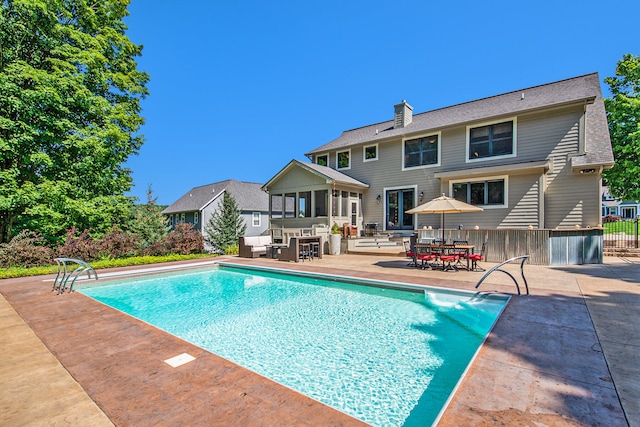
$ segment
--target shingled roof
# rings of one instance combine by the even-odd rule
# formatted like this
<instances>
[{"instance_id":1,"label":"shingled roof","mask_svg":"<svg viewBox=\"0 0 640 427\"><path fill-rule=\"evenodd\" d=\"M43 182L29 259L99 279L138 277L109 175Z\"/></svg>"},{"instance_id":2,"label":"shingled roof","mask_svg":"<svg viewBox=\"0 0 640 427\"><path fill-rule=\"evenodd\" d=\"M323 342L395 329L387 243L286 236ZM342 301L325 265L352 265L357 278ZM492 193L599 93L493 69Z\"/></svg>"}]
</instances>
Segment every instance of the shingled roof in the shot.
<instances>
[{"instance_id":1,"label":"shingled roof","mask_svg":"<svg viewBox=\"0 0 640 427\"><path fill-rule=\"evenodd\" d=\"M328 184L336 183L337 184L344 184L368 189L369 185L329 167L308 162L304 162L294 159L293 159L262 187L266 190L271 183L279 178L280 176L293 167L299 167L325 179Z\"/></svg>"},{"instance_id":2,"label":"shingled roof","mask_svg":"<svg viewBox=\"0 0 640 427\"><path fill-rule=\"evenodd\" d=\"M268 194L261 190L262 184L257 183L243 182L231 179L223 181L193 188L162 212L164 214L169 214L202 210L224 191L228 192L232 195L241 211L268 211Z\"/></svg>"},{"instance_id":3,"label":"shingled roof","mask_svg":"<svg viewBox=\"0 0 640 427\"><path fill-rule=\"evenodd\" d=\"M599 80L597 72L556 82L528 88L435 110L413 115L413 122L404 127L395 128L393 120L344 131L340 137L307 153L307 156L349 147L359 144L377 142L390 138L403 136L453 126L458 126L502 116L516 114L584 102L586 106L586 136L585 155L574 159L572 164L613 164L613 156Z\"/></svg>"}]
</instances>

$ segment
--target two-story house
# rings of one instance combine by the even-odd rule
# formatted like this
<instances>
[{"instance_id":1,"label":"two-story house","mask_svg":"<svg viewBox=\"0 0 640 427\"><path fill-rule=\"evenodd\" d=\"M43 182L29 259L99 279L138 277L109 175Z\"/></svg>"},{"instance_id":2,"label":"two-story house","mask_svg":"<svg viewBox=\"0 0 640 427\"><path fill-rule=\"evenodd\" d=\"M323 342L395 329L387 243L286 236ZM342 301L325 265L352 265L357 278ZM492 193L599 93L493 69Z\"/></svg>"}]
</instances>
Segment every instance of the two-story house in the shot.
<instances>
[{"instance_id":1,"label":"two-story house","mask_svg":"<svg viewBox=\"0 0 640 427\"><path fill-rule=\"evenodd\" d=\"M619 219L635 219L640 213L640 201L634 200L619 200L611 195L607 186L602 186L602 215L603 219L608 215L615 217L619 217Z\"/></svg>"},{"instance_id":2,"label":"two-story house","mask_svg":"<svg viewBox=\"0 0 640 427\"><path fill-rule=\"evenodd\" d=\"M614 163L603 100L598 75L594 73L413 115L413 108L405 100L394 106L393 120L344 131L340 137L306 153L311 163L292 161L263 187L270 195L271 227L297 227L300 223L317 224L349 223L363 231L369 224L377 224L381 230L406 235L423 226L439 227L440 219L438 215L408 215L406 211L443 193L482 208L482 212L457 214L452 221L465 227L489 229L512 228L556 229L597 226L601 221L601 171Z\"/></svg>"},{"instance_id":3,"label":"two-story house","mask_svg":"<svg viewBox=\"0 0 640 427\"><path fill-rule=\"evenodd\" d=\"M206 237L205 228L214 212L221 207L224 193L228 192L235 200L247 227L245 232L245 236L256 236L264 233L269 229L268 210L268 195L261 190L262 184L238 181L231 179L193 188L161 212L168 218L171 227L181 222L190 223Z\"/></svg>"}]
</instances>

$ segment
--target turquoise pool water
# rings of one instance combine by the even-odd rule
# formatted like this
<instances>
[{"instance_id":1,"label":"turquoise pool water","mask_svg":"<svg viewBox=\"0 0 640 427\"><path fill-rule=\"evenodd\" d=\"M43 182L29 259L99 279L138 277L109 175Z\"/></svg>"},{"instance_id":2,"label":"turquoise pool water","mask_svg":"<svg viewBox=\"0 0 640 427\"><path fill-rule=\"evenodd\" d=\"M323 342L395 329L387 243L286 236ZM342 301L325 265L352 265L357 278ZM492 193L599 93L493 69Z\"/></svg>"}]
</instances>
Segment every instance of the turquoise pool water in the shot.
<instances>
[{"instance_id":1,"label":"turquoise pool water","mask_svg":"<svg viewBox=\"0 0 640 427\"><path fill-rule=\"evenodd\" d=\"M437 417L452 391L507 302L507 297L432 289L424 291L395 289L391 287L373 286L265 271L220 267L212 269L153 276L79 289L82 293L164 330L375 426L397 426L430 425Z\"/></svg>"}]
</instances>

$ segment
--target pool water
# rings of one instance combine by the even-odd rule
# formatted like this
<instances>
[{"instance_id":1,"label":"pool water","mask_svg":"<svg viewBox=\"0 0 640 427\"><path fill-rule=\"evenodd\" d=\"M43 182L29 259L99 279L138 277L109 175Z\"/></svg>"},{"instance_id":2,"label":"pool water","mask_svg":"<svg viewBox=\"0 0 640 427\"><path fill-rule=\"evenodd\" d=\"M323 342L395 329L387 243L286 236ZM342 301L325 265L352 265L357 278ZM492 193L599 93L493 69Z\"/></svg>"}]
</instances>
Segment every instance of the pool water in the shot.
<instances>
[{"instance_id":1,"label":"pool water","mask_svg":"<svg viewBox=\"0 0 640 427\"><path fill-rule=\"evenodd\" d=\"M219 267L212 269L141 278L99 286L80 288L80 292L173 334L374 426L396 426L429 425L434 422L473 357L507 302L507 297L432 289L426 291L404 290L389 287L369 286L305 276L301 277L266 271Z\"/></svg>"}]
</instances>

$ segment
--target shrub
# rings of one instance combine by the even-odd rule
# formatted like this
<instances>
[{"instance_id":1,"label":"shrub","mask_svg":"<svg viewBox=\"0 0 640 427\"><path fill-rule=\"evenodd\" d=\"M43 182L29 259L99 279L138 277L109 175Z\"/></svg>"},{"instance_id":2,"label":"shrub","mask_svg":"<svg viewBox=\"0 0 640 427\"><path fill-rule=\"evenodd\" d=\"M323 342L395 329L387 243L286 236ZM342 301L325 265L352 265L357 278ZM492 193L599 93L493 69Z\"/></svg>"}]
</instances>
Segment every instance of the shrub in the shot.
<instances>
[{"instance_id":1,"label":"shrub","mask_svg":"<svg viewBox=\"0 0 640 427\"><path fill-rule=\"evenodd\" d=\"M99 258L100 251L99 242L94 241L89 235L89 230L84 230L81 234L76 236L77 232L76 227L71 227L66 234L64 245L58 247L56 251L60 257L77 258L86 261L91 261Z\"/></svg>"},{"instance_id":2,"label":"shrub","mask_svg":"<svg viewBox=\"0 0 640 427\"><path fill-rule=\"evenodd\" d=\"M143 250L143 256L165 256L170 254L170 250L165 240L155 242Z\"/></svg>"},{"instance_id":3,"label":"shrub","mask_svg":"<svg viewBox=\"0 0 640 427\"><path fill-rule=\"evenodd\" d=\"M620 216L616 216L611 214L607 214L603 219L603 223L619 222L623 219Z\"/></svg>"},{"instance_id":4,"label":"shrub","mask_svg":"<svg viewBox=\"0 0 640 427\"><path fill-rule=\"evenodd\" d=\"M238 255L239 253L239 246L236 244L235 244L227 247L224 252L227 255Z\"/></svg>"},{"instance_id":5,"label":"shrub","mask_svg":"<svg viewBox=\"0 0 640 427\"><path fill-rule=\"evenodd\" d=\"M25 268L51 264L54 256L52 249L47 246L44 238L39 234L24 229L7 244L0 244L0 266L4 268L15 267L23 267Z\"/></svg>"},{"instance_id":6,"label":"shrub","mask_svg":"<svg viewBox=\"0 0 640 427\"><path fill-rule=\"evenodd\" d=\"M137 251L139 240L136 236L121 231L121 230L114 226L98 243L99 251L102 257L114 258L129 257L137 255Z\"/></svg>"},{"instance_id":7,"label":"shrub","mask_svg":"<svg viewBox=\"0 0 640 427\"><path fill-rule=\"evenodd\" d=\"M175 227L166 237L164 241L171 254L172 253L186 255L194 253L204 253L204 240L202 234L198 231L193 229L193 225L186 223L178 223Z\"/></svg>"}]
</instances>

